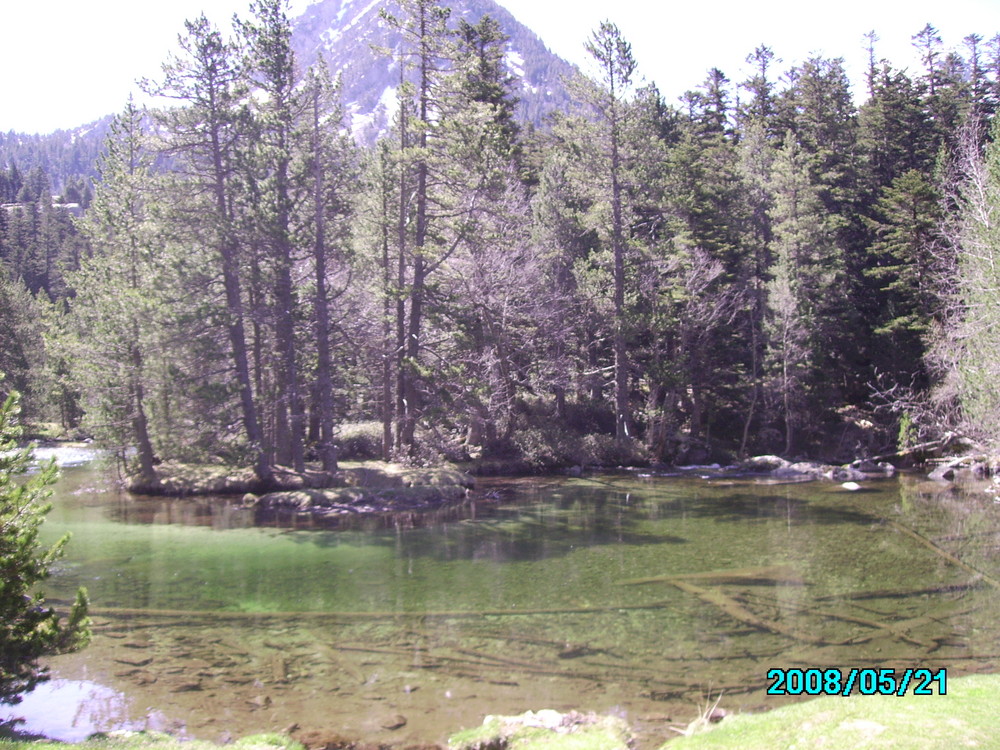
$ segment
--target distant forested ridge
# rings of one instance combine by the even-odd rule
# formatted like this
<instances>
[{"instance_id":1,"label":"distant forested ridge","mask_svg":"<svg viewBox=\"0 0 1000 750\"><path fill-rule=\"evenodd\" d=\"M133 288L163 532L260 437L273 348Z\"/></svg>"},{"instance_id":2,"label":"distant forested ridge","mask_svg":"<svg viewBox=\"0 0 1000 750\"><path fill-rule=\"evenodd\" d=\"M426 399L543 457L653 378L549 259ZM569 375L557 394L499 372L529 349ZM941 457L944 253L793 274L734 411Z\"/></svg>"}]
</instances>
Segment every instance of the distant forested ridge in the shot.
<instances>
[{"instance_id":1,"label":"distant forested ridge","mask_svg":"<svg viewBox=\"0 0 1000 750\"><path fill-rule=\"evenodd\" d=\"M947 50L931 24L913 35L923 67L908 72L879 57L876 35L870 34L867 91L854 97L841 59L816 57L780 70L773 49L751 51L752 77L733 82L716 68L674 104L642 80L628 44L614 24L604 23L585 41L596 76L566 79L564 103L538 128L526 123L504 26L490 15L454 13L434 0L403 0L382 11L377 21L393 45L380 50L399 83L381 94L383 125L360 145L334 69L305 55L279 0L258 0L230 30L193 18L149 91L176 105L147 113L130 103L109 123L99 156L78 136L0 137L0 368L25 396L28 416L95 435L147 478L164 459L241 462L266 480L276 465L337 467L338 450L417 460L477 458L517 459L532 467L587 463L694 462L759 452L846 458L884 454L956 431L990 444L1000 441L1000 229L1000 146L994 121L1000 97L1000 36L969 35L960 50Z\"/></svg>"}]
</instances>

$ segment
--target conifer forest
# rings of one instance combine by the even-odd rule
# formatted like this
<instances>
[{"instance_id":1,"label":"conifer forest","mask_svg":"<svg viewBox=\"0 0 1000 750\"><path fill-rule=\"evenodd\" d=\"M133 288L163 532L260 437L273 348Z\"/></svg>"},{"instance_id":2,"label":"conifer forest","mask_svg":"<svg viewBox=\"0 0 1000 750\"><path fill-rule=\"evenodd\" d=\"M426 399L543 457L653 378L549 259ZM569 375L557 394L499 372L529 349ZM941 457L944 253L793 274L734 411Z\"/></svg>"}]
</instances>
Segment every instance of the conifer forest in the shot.
<instances>
[{"instance_id":1,"label":"conifer forest","mask_svg":"<svg viewBox=\"0 0 1000 750\"><path fill-rule=\"evenodd\" d=\"M913 32L922 68L903 69L880 57L876 34L869 35L866 91L853 91L841 59L816 57L786 68L768 46L748 50L753 77L735 82L715 68L678 101L668 101L643 78L627 41L613 22L602 23L584 43L593 66L564 82L568 103L536 125L517 116L520 83L505 63L507 35L490 15L470 24L436 0L403 0L381 13L399 44L383 50L398 77L388 124L374 139L354 138L337 71L295 55L283 2L256 0L232 28L216 28L203 17L188 21L160 75L141 84L156 106L129 102L107 123L101 148L9 133L0 137L0 388L19 390L27 420L98 440L143 478L166 460L244 465L265 480L277 465L301 471L309 461L331 472L345 455L410 461L514 459L533 469L582 464L703 463L762 453L847 459L888 454L957 433L990 446L1000 441L1000 40L970 33L959 50L946 49L932 24Z\"/></svg>"}]
</instances>

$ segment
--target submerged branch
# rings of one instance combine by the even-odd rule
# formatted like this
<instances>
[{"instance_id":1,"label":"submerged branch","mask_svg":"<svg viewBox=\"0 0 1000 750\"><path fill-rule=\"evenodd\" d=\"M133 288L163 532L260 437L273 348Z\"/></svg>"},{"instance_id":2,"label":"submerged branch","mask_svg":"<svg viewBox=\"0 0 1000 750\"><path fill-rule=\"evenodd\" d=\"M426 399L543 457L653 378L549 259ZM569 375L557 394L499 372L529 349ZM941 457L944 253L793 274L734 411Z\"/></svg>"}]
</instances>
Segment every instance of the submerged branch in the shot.
<instances>
[{"instance_id":1,"label":"submerged branch","mask_svg":"<svg viewBox=\"0 0 1000 750\"><path fill-rule=\"evenodd\" d=\"M89 611L93 615L131 617L150 617L233 620L260 619L339 619L356 620L448 618L469 618L488 617L602 613L662 609L674 603L668 599L641 605L622 605L555 608L491 610L471 611L467 610L421 611L406 612L398 611L351 612L333 611L311 611L251 612L243 611L119 608L107 608L91 607Z\"/></svg>"},{"instance_id":2,"label":"submerged branch","mask_svg":"<svg viewBox=\"0 0 1000 750\"><path fill-rule=\"evenodd\" d=\"M998 580L964 562L915 531L895 521L889 521L888 523L897 530L911 537L930 549L943 558L953 564L987 582L995 588L1000 589L1000 580Z\"/></svg>"}]
</instances>

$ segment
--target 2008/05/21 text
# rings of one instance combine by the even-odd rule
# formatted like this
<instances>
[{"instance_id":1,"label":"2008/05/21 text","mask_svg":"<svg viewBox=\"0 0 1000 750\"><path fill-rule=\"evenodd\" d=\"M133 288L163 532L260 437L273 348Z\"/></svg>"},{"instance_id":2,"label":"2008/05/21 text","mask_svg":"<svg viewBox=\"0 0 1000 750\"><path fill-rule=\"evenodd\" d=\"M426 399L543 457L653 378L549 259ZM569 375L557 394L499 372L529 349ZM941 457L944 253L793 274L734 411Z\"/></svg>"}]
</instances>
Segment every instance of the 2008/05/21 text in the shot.
<instances>
[{"instance_id":1,"label":"2008/05/21 text","mask_svg":"<svg viewBox=\"0 0 1000 750\"><path fill-rule=\"evenodd\" d=\"M855 692L861 695L891 695L902 697L909 691L914 695L947 695L947 670L942 668L935 671L925 668L892 669L888 668L852 668L848 669L828 668L824 669L774 668L768 671L766 676L770 683L766 691L768 695L840 695L846 697ZM931 686L936 683L937 689L936 693Z\"/></svg>"}]
</instances>

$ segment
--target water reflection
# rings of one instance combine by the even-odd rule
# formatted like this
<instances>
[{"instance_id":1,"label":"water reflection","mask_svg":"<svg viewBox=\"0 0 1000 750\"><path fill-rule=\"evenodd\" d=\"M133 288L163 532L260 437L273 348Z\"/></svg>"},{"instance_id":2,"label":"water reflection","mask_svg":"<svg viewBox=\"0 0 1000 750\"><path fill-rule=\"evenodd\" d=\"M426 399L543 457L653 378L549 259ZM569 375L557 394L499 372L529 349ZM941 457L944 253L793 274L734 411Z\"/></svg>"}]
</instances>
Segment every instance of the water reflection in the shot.
<instances>
[{"instance_id":1,"label":"water reflection","mask_svg":"<svg viewBox=\"0 0 1000 750\"><path fill-rule=\"evenodd\" d=\"M15 730L29 735L42 734L51 739L64 742L79 742L94 733L123 729L142 729L145 725L129 721L130 709L132 702L125 694L91 681L55 679L38 686L17 705L0 707L0 723L12 719L17 721Z\"/></svg>"},{"instance_id":2,"label":"water reflection","mask_svg":"<svg viewBox=\"0 0 1000 750\"><path fill-rule=\"evenodd\" d=\"M99 450L86 444L74 444L70 445L44 445L33 447L34 466L55 459L57 465L62 468L82 466L95 460L100 454Z\"/></svg>"}]
</instances>

